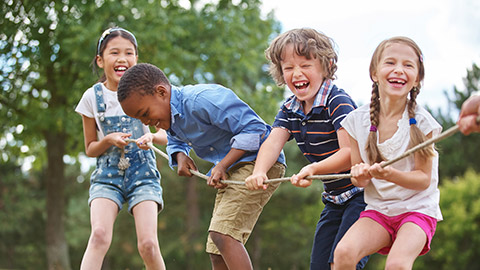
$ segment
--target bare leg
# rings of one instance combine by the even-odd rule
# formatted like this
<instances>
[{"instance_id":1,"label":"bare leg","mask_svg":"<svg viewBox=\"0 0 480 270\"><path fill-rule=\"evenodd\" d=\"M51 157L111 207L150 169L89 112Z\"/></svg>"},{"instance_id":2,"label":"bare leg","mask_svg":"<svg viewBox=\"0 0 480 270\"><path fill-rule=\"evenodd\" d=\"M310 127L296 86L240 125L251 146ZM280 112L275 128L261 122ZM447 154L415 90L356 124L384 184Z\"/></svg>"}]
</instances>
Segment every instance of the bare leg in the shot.
<instances>
[{"instance_id":1,"label":"bare leg","mask_svg":"<svg viewBox=\"0 0 480 270\"><path fill-rule=\"evenodd\" d=\"M165 270L165 265L160 250L157 233L158 204L153 201L145 201L136 205L132 210L134 216L138 242L137 244L139 252L145 264L147 270Z\"/></svg>"},{"instance_id":2,"label":"bare leg","mask_svg":"<svg viewBox=\"0 0 480 270\"><path fill-rule=\"evenodd\" d=\"M391 239L389 234L381 225L369 218L361 218L354 223L339 242L334 252L334 260L333 269L338 270L342 269L355 270L358 262L365 256L373 253L386 246L391 244Z\"/></svg>"},{"instance_id":3,"label":"bare leg","mask_svg":"<svg viewBox=\"0 0 480 270\"><path fill-rule=\"evenodd\" d=\"M212 255L210 256L212 263L212 268L216 270L223 269L235 270L237 269L244 270L253 269L253 267L249 256L243 244L230 236L215 232L211 231L210 236L222 255L221 256L222 260L217 261L218 257L214 256L212 261ZM228 268L222 268L224 264Z\"/></svg>"},{"instance_id":4,"label":"bare leg","mask_svg":"<svg viewBox=\"0 0 480 270\"><path fill-rule=\"evenodd\" d=\"M415 260L419 255L423 249L427 240L427 237L424 231L417 225L411 222L407 222L398 230L397 236L387 257L385 269L412 269Z\"/></svg>"},{"instance_id":5,"label":"bare leg","mask_svg":"<svg viewBox=\"0 0 480 270\"><path fill-rule=\"evenodd\" d=\"M96 198L91 203L90 215L91 225L91 233L85 253L82 260L80 269L96 269L100 270L102 266L104 257L108 250L112 240L113 226L115 220L118 213L118 207L116 203L106 198Z\"/></svg>"},{"instance_id":6,"label":"bare leg","mask_svg":"<svg viewBox=\"0 0 480 270\"><path fill-rule=\"evenodd\" d=\"M212 266L212 270L228 270L228 268L226 264L221 255L213 254L209 254Z\"/></svg>"}]
</instances>

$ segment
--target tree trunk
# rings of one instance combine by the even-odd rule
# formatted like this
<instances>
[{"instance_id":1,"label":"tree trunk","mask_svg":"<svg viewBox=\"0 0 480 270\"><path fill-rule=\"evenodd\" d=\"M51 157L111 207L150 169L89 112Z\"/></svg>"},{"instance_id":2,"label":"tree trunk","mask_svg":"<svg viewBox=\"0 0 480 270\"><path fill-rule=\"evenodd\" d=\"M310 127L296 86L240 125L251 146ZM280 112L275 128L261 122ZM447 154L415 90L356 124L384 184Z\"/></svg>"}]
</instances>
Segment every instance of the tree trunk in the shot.
<instances>
[{"instance_id":1,"label":"tree trunk","mask_svg":"<svg viewBox=\"0 0 480 270\"><path fill-rule=\"evenodd\" d=\"M249 241L253 242L253 247L251 251L252 263L254 267L254 269L260 269L260 265L262 254L262 246L261 248L262 241L261 232L261 228L260 224L257 224L257 225L249 240Z\"/></svg>"},{"instance_id":2,"label":"tree trunk","mask_svg":"<svg viewBox=\"0 0 480 270\"><path fill-rule=\"evenodd\" d=\"M199 222L200 224L199 217L198 196L196 188L198 180L194 177L190 177L187 181L186 190L187 198L186 196L187 208L187 218L186 222L187 238L187 242L189 244L186 248L186 258L194 258L196 251L194 250L195 246L190 243L196 243L195 242L198 235ZM196 269L194 260L187 260L187 270L192 270Z\"/></svg>"},{"instance_id":3,"label":"tree trunk","mask_svg":"<svg viewBox=\"0 0 480 270\"><path fill-rule=\"evenodd\" d=\"M47 197L46 201L47 215L46 228L47 258L48 270L71 270L68 250L68 246L65 237L64 220L65 198L65 181L63 156L65 152L65 133L61 133L53 131L47 131L45 135L47 146L47 162L46 181Z\"/></svg>"}]
</instances>

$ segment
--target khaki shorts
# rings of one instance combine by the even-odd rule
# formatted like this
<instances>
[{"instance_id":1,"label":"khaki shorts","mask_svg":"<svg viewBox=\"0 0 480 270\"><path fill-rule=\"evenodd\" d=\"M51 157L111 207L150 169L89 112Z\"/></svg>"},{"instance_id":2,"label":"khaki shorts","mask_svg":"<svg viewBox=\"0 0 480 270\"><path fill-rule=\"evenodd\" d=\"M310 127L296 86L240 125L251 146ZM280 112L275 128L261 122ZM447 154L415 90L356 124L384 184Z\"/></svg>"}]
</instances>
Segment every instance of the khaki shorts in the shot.
<instances>
[{"instance_id":1,"label":"khaki shorts","mask_svg":"<svg viewBox=\"0 0 480 270\"><path fill-rule=\"evenodd\" d=\"M257 190L248 190L245 185L229 184L225 189L219 189L217 193L213 212L209 230L223 234L228 235L244 244L246 243L264 207L280 184L278 181L277 183L269 184L266 190L261 189ZM252 174L255 162L242 162L231 168L227 173L227 179L232 180L239 180L243 181ZM267 173L268 179L280 178L284 176L285 170L285 166L277 161ZM220 255L220 252L213 242L209 235L206 246L206 252L208 253Z\"/></svg>"}]
</instances>

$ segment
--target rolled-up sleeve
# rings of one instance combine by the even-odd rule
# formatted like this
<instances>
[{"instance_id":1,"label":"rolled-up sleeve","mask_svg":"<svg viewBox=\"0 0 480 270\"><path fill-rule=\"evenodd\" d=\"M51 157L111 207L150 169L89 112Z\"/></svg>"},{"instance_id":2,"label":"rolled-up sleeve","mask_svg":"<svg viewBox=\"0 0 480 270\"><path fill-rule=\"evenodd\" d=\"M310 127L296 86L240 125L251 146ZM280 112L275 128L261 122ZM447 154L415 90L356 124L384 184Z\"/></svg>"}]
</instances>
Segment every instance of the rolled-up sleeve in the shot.
<instances>
[{"instance_id":1,"label":"rolled-up sleeve","mask_svg":"<svg viewBox=\"0 0 480 270\"><path fill-rule=\"evenodd\" d=\"M238 134L231 139L230 143L232 148L238 149L246 151L257 151L260 147L261 138L261 134Z\"/></svg>"}]
</instances>

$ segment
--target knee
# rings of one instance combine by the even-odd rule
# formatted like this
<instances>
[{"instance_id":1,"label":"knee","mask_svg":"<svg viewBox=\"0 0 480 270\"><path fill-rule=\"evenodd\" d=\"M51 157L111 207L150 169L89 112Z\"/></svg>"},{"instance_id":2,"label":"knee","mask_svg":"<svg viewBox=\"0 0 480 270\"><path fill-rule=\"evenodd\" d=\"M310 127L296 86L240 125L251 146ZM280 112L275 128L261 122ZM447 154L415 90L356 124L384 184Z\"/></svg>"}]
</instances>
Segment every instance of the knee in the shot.
<instances>
[{"instance_id":1,"label":"knee","mask_svg":"<svg viewBox=\"0 0 480 270\"><path fill-rule=\"evenodd\" d=\"M158 241L155 241L155 239L146 239L139 242L138 243L138 249L140 254L142 258L146 259L147 258L152 258L159 254L159 248Z\"/></svg>"},{"instance_id":2,"label":"knee","mask_svg":"<svg viewBox=\"0 0 480 270\"><path fill-rule=\"evenodd\" d=\"M225 264L225 262L222 256L221 255L213 254L209 254L210 258L212 264L212 268L214 268L213 266L218 265Z\"/></svg>"},{"instance_id":3,"label":"knee","mask_svg":"<svg viewBox=\"0 0 480 270\"><path fill-rule=\"evenodd\" d=\"M341 245L341 241L336 247L334 253L334 263L335 267L338 267L343 269L345 267L355 266L357 262L355 257L353 253L347 246L343 245Z\"/></svg>"},{"instance_id":4,"label":"knee","mask_svg":"<svg viewBox=\"0 0 480 270\"><path fill-rule=\"evenodd\" d=\"M401 270L412 269L412 265L411 267L406 260L394 258L388 258L386 262L385 269L386 270Z\"/></svg>"},{"instance_id":5,"label":"knee","mask_svg":"<svg viewBox=\"0 0 480 270\"><path fill-rule=\"evenodd\" d=\"M94 228L92 231L90 239L90 244L96 248L107 249L108 249L109 246L111 242L112 237L111 233L109 233L103 228Z\"/></svg>"}]
</instances>

